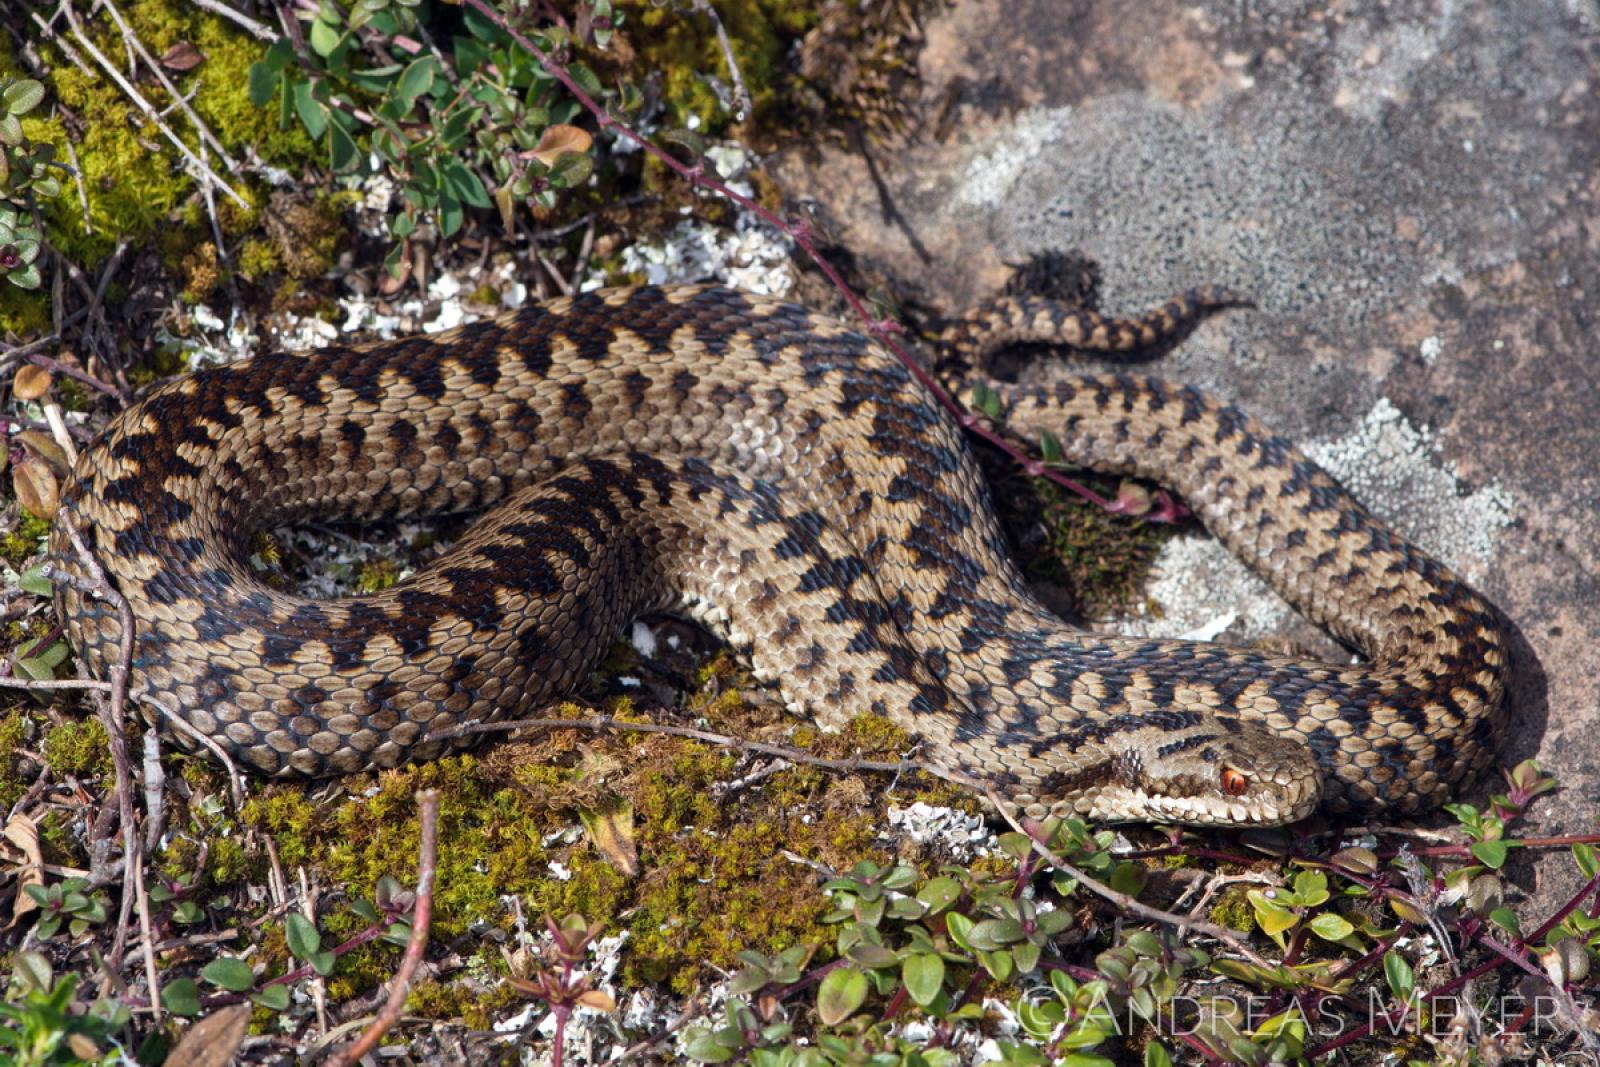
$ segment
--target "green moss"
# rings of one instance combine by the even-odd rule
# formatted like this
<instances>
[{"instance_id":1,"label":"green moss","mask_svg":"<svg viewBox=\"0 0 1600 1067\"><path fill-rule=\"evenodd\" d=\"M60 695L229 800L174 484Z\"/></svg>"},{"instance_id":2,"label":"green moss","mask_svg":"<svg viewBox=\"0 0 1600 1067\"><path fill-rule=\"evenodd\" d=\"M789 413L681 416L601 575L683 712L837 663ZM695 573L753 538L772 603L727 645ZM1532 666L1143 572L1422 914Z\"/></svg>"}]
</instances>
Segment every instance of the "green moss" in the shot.
<instances>
[{"instance_id":1,"label":"green moss","mask_svg":"<svg viewBox=\"0 0 1600 1067\"><path fill-rule=\"evenodd\" d=\"M26 337L47 332L51 323L48 285L36 290L24 290L12 284L0 284L0 336Z\"/></svg>"},{"instance_id":2,"label":"green moss","mask_svg":"<svg viewBox=\"0 0 1600 1067\"><path fill-rule=\"evenodd\" d=\"M14 753L26 744L33 734L33 720L23 711L13 710L0 719L0 751ZM0 807L8 810L26 791L31 781L18 772L18 761L13 756L0 763Z\"/></svg>"},{"instance_id":3,"label":"green moss","mask_svg":"<svg viewBox=\"0 0 1600 1067\"><path fill-rule=\"evenodd\" d=\"M269 275L282 269L282 263L273 244L269 241L257 238L247 240L241 245L237 258L239 274L248 281L259 281Z\"/></svg>"},{"instance_id":4,"label":"green moss","mask_svg":"<svg viewBox=\"0 0 1600 1067\"><path fill-rule=\"evenodd\" d=\"M86 74L47 42L40 47L53 72L49 86L61 104L86 120L74 128L72 139L87 207L87 227L77 181L67 183L62 195L43 203L50 242L68 258L91 270L121 238L139 241L157 233L186 207L203 223L203 206L195 199L196 185L171 142L108 77ZM318 150L297 123L280 132L276 109L257 109L248 101L248 69L265 47L223 19L174 0L137 0L122 7L135 32L154 55L183 40L196 45L206 57L193 71L171 75L219 141L235 155L251 147L266 161L291 166L316 156ZM223 193L215 197L223 230L235 232L229 217L253 218L256 195L246 179L230 173L212 156L212 166L252 206L242 211ZM58 157L67 162L68 133L59 118L38 117L48 112L42 109L22 123L29 139L58 145ZM120 33L107 17L85 19L97 46L109 57L121 53ZM139 90L155 108L165 111L173 106L161 85L145 82ZM196 140L186 121L174 116L168 124L189 144ZM0 325L12 314L10 297L0 308ZM182 226L182 234L192 242L201 230Z\"/></svg>"},{"instance_id":5,"label":"green moss","mask_svg":"<svg viewBox=\"0 0 1600 1067\"><path fill-rule=\"evenodd\" d=\"M105 730L98 718L69 720L51 728L45 733L42 743L42 753L51 770L58 774L71 774L80 776L110 774L113 769Z\"/></svg>"},{"instance_id":6,"label":"green moss","mask_svg":"<svg viewBox=\"0 0 1600 1067\"><path fill-rule=\"evenodd\" d=\"M1211 921L1229 929L1249 931L1255 927L1254 910L1248 901L1247 890L1244 886L1236 885L1225 890L1211 910L1209 917Z\"/></svg>"},{"instance_id":7,"label":"green moss","mask_svg":"<svg viewBox=\"0 0 1600 1067\"><path fill-rule=\"evenodd\" d=\"M29 559L40 551L50 528L50 523L23 511L16 528L0 537L0 557L14 568L21 568Z\"/></svg>"},{"instance_id":8,"label":"green moss","mask_svg":"<svg viewBox=\"0 0 1600 1067\"><path fill-rule=\"evenodd\" d=\"M1138 604L1152 565L1163 546L1177 533L1175 525L1140 522L1110 514L1044 478L1028 478L1011 462L986 449L981 454L1003 520L1016 542L1023 545L1024 568L1031 579L1052 583L1071 592L1077 613L1086 618L1099 618ZM1092 489L1109 497L1117 496L1115 479L1084 478ZM1045 543L1037 544L1037 531L1044 530Z\"/></svg>"},{"instance_id":9,"label":"green moss","mask_svg":"<svg viewBox=\"0 0 1600 1067\"><path fill-rule=\"evenodd\" d=\"M616 6L627 15L624 30L639 52L643 70L659 71L663 78L663 95L672 125L685 126L695 116L702 132L720 130L731 116L703 75L711 74L731 89L732 81L711 20L703 14L686 12L644 0L626 0ZM818 20L818 5L797 0L722 0L716 7L751 100L758 113L777 99L779 84L786 72L785 55L790 41L806 32Z\"/></svg>"}]
</instances>

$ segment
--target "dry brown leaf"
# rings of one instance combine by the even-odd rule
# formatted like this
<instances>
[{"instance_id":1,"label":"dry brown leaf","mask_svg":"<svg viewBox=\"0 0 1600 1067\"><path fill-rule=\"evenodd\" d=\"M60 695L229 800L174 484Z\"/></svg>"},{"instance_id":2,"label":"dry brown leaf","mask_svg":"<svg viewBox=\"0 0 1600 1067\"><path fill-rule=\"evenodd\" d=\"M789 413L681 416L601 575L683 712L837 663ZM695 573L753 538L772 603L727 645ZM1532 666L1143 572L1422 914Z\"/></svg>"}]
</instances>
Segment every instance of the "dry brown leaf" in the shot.
<instances>
[{"instance_id":1,"label":"dry brown leaf","mask_svg":"<svg viewBox=\"0 0 1600 1067\"><path fill-rule=\"evenodd\" d=\"M37 909L39 904L24 890L27 885L44 885L43 860L37 825L28 815L19 812L8 821L3 831L4 838L20 852L17 892L13 901L11 921L7 924L7 928L16 926L24 917ZM7 863L12 862L12 857L7 855Z\"/></svg>"},{"instance_id":2,"label":"dry brown leaf","mask_svg":"<svg viewBox=\"0 0 1600 1067\"><path fill-rule=\"evenodd\" d=\"M583 153L588 151L592 143L592 138L588 133L580 128L563 124L554 124L545 128L538 143L532 153L533 158L537 159L546 166L553 166L560 156L569 153Z\"/></svg>"},{"instance_id":3,"label":"dry brown leaf","mask_svg":"<svg viewBox=\"0 0 1600 1067\"><path fill-rule=\"evenodd\" d=\"M35 516L46 521L53 519L59 503L59 484L49 465L34 455L27 455L15 465L13 472L14 489L19 505Z\"/></svg>"},{"instance_id":4,"label":"dry brown leaf","mask_svg":"<svg viewBox=\"0 0 1600 1067\"><path fill-rule=\"evenodd\" d=\"M47 464L60 478L70 475L71 464L65 451L50 433L40 430L28 430L16 435L16 439L32 453Z\"/></svg>"},{"instance_id":5,"label":"dry brown leaf","mask_svg":"<svg viewBox=\"0 0 1600 1067\"><path fill-rule=\"evenodd\" d=\"M596 989L590 989L579 995L576 1002L579 1006L602 1012L613 1012L616 1006L613 998L606 992Z\"/></svg>"},{"instance_id":6,"label":"dry brown leaf","mask_svg":"<svg viewBox=\"0 0 1600 1067\"><path fill-rule=\"evenodd\" d=\"M103 1058L104 1054L95 1042L86 1035L79 1033L74 1033L67 1036L67 1044L72 1053L81 1060L93 1063L98 1062Z\"/></svg>"},{"instance_id":7,"label":"dry brown leaf","mask_svg":"<svg viewBox=\"0 0 1600 1067\"><path fill-rule=\"evenodd\" d=\"M578 814L591 843L612 866L629 878L638 877L642 869L636 848L632 806L625 801L618 801L598 810L580 809Z\"/></svg>"},{"instance_id":8,"label":"dry brown leaf","mask_svg":"<svg viewBox=\"0 0 1600 1067\"><path fill-rule=\"evenodd\" d=\"M26 401L38 400L48 394L52 381L51 372L45 368L34 364L26 364L18 368L13 381L13 392L17 398Z\"/></svg>"},{"instance_id":9,"label":"dry brown leaf","mask_svg":"<svg viewBox=\"0 0 1600 1067\"><path fill-rule=\"evenodd\" d=\"M251 1008L245 1003L219 1009L191 1026L183 1038L164 1060L164 1067L227 1067L245 1038L251 1015Z\"/></svg>"},{"instance_id":10,"label":"dry brown leaf","mask_svg":"<svg viewBox=\"0 0 1600 1067\"><path fill-rule=\"evenodd\" d=\"M206 60L206 55L190 42L180 41L170 47L160 58L161 65L173 71L185 72L193 69Z\"/></svg>"}]
</instances>

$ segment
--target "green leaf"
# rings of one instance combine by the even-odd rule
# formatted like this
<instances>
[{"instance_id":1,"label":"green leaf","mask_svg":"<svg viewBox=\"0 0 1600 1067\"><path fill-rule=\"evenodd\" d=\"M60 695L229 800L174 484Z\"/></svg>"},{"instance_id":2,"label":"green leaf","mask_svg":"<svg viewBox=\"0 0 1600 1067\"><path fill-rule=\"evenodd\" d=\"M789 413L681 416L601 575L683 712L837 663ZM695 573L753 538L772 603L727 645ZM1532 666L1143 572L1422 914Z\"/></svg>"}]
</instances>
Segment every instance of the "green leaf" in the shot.
<instances>
[{"instance_id":1,"label":"green leaf","mask_svg":"<svg viewBox=\"0 0 1600 1067\"><path fill-rule=\"evenodd\" d=\"M1490 921L1503 930L1515 937L1521 936L1519 919L1515 911L1506 907L1499 907L1490 912L1488 917Z\"/></svg>"},{"instance_id":2,"label":"green leaf","mask_svg":"<svg viewBox=\"0 0 1600 1067\"><path fill-rule=\"evenodd\" d=\"M199 1014L201 1009L198 984L193 979L180 979L163 986L160 997L163 1007L173 1014L183 1016L194 1016Z\"/></svg>"},{"instance_id":3,"label":"green leaf","mask_svg":"<svg viewBox=\"0 0 1600 1067\"><path fill-rule=\"evenodd\" d=\"M463 202L476 208L487 208L493 205L479 177L458 160L452 159L446 162L442 169L442 177L456 197Z\"/></svg>"},{"instance_id":4,"label":"green leaf","mask_svg":"<svg viewBox=\"0 0 1600 1067\"><path fill-rule=\"evenodd\" d=\"M0 101L9 115L19 116L31 110L43 100L45 93L44 87L40 82L30 79L23 79L9 85L0 96Z\"/></svg>"},{"instance_id":5,"label":"green leaf","mask_svg":"<svg viewBox=\"0 0 1600 1067\"><path fill-rule=\"evenodd\" d=\"M437 61L431 56L422 56L410 63L401 74L394 85L394 92L405 101L408 108L413 106L417 97L429 91L433 84L437 68Z\"/></svg>"},{"instance_id":6,"label":"green leaf","mask_svg":"<svg viewBox=\"0 0 1600 1067\"><path fill-rule=\"evenodd\" d=\"M1600 859L1597 859L1597 852L1593 845L1586 843L1580 843L1572 845L1572 851L1576 864L1585 878L1593 878L1600 870Z\"/></svg>"},{"instance_id":7,"label":"green leaf","mask_svg":"<svg viewBox=\"0 0 1600 1067\"><path fill-rule=\"evenodd\" d=\"M12 271L6 275L8 281L22 289L38 289L42 283L42 279L36 264L30 264L22 268Z\"/></svg>"},{"instance_id":8,"label":"green leaf","mask_svg":"<svg viewBox=\"0 0 1600 1067\"><path fill-rule=\"evenodd\" d=\"M975 925L974 921L965 915L958 913L951 913L945 916L945 926L952 940L960 947L971 952L974 948L968 936Z\"/></svg>"},{"instance_id":9,"label":"green leaf","mask_svg":"<svg viewBox=\"0 0 1600 1067\"><path fill-rule=\"evenodd\" d=\"M571 63L568 67L568 73L583 91L592 97L598 97L603 91L602 85L594 73L581 63Z\"/></svg>"},{"instance_id":10,"label":"green leaf","mask_svg":"<svg viewBox=\"0 0 1600 1067\"><path fill-rule=\"evenodd\" d=\"M1041 459L1047 464L1054 465L1061 464L1064 460L1064 450L1058 438L1048 431L1041 431L1040 438Z\"/></svg>"},{"instance_id":11,"label":"green leaf","mask_svg":"<svg viewBox=\"0 0 1600 1067\"><path fill-rule=\"evenodd\" d=\"M1172 1067L1171 1055L1164 1045L1153 1040L1146 1046L1143 1061L1144 1067Z\"/></svg>"},{"instance_id":12,"label":"green leaf","mask_svg":"<svg viewBox=\"0 0 1600 1067\"><path fill-rule=\"evenodd\" d=\"M270 103L279 86L279 72L264 61L260 61L251 65L248 72L247 81L249 99L255 107L264 108Z\"/></svg>"},{"instance_id":13,"label":"green leaf","mask_svg":"<svg viewBox=\"0 0 1600 1067\"><path fill-rule=\"evenodd\" d=\"M561 188L569 188L579 185L588 179L593 171L593 162L590 156L584 153L571 152L561 154L547 176L552 185Z\"/></svg>"},{"instance_id":14,"label":"green leaf","mask_svg":"<svg viewBox=\"0 0 1600 1067\"><path fill-rule=\"evenodd\" d=\"M319 17L312 21L310 28L309 41L313 50L319 55L325 58L332 54L339 46L344 35L335 27Z\"/></svg>"},{"instance_id":15,"label":"green leaf","mask_svg":"<svg viewBox=\"0 0 1600 1067\"><path fill-rule=\"evenodd\" d=\"M1385 976L1389 987L1396 999L1402 1002L1409 1002L1415 987L1414 971L1408 961L1401 955L1391 950L1385 954L1383 964Z\"/></svg>"},{"instance_id":16,"label":"green leaf","mask_svg":"<svg viewBox=\"0 0 1600 1067\"><path fill-rule=\"evenodd\" d=\"M7 145L19 145L23 139L23 132L19 119L14 115L6 114L0 117L0 141Z\"/></svg>"},{"instance_id":17,"label":"green leaf","mask_svg":"<svg viewBox=\"0 0 1600 1067\"><path fill-rule=\"evenodd\" d=\"M817 1004L819 1016L824 1025L837 1025L856 1011L864 1002L869 990L868 978L861 972L849 967L840 967L828 973L819 986Z\"/></svg>"},{"instance_id":18,"label":"green leaf","mask_svg":"<svg viewBox=\"0 0 1600 1067\"><path fill-rule=\"evenodd\" d=\"M1341 916L1330 912L1317 914L1308 924L1314 933L1325 940L1337 942L1351 935L1354 931L1353 925Z\"/></svg>"},{"instance_id":19,"label":"green leaf","mask_svg":"<svg viewBox=\"0 0 1600 1067\"><path fill-rule=\"evenodd\" d=\"M685 1052L690 1059L704 1063L723 1063L733 1058L735 1050L719 1042L714 1031L704 1028L690 1031L686 1037Z\"/></svg>"},{"instance_id":20,"label":"green leaf","mask_svg":"<svg viewBox=\"0 0 1600 1067\"><path fill-rule=\"evenodd\" d=\"M309 963L312 956L321 950L321 935L314 924L303 915L297 912L288 912L285 917L285 929L287 945L291 952L297 958Z\"/></svg>"},{"instance_id":21,"label":"green leaf","mask_svg":"<svg viewBox=\"0 0 1600 1067\"><path fill-rule=\"evenodd\" d=\"M911 998L920 1006L926 1007L932 1003L942 989L945 972L945 961L936 953L917 953L907 958L902 965L902 981Z\"/></svg>"},{"instance_id":22,"label":"green leaf","mask_svg":"<svg viewBox=\"0 0 1600 1067\"><path fill-rule=\"evenodd\" d=\"M254 984L254 975L250 966L243 960L231 957L223 957L213 961L201 970L201 976L206 980L230 992L243 992L249 990Z\"/></svg>"},{"instance_id":23,"label":"green leaf","mask_svg":"<svg viewBox=\"0 0 1600 1067\"><path fill-rule=\"evenodd\" d=\"M250 998L254 1003L273 1011L285 1011L289 1008L291 1000L291 994L288 986L284 984L269 985L252 994Z\"/></svg>"},{"instance_id":24,"label":"green leaf","mask_svg":"<svg viewBox=\"0 0 1600 1067\"><path fill-rule=\"evenodd\" d=\"M361 154L355 140L338 121L331 121L327 128L330 164L335 173L347 173L355 169L360 162Z\"/></svg>"},{"instance_id":25,"label":"green leaf","mask_svg":"<svg viewBox=\"0 0 1600 1067\"><path fill-rule=\"evenodd\" d=\"M320 139L328 127L329 108L314 97L315 84L308 80L301 80L294 85L293 92L295 108L307 132L313 140Z\"/></svg>"},{"instance_id":26,"label":"green leaf","mask_svg":"<svg viewBox=\"0 0 1600 1067\"><path fill-rule=\"evenodd\" d=\"M936 913L950 907L960 897L961 887L953 878L941 876L930 880L921 887L916 894L916 899L923 904L930 914Z\"/></svg>"},{"instance_id":27,"label":"green leaf","mask_svg":"<svg viewBox=\"0 0 1600 1067\"><path fill-rule=\"evenodd\" d=\"M1504 840L1486 840L1474 843L1470 846L1470 850L1477 859L1486 866L1492 869L1498 870L1504 865L1509 851L1509 843Z\"/></svg>"}]
</instances>

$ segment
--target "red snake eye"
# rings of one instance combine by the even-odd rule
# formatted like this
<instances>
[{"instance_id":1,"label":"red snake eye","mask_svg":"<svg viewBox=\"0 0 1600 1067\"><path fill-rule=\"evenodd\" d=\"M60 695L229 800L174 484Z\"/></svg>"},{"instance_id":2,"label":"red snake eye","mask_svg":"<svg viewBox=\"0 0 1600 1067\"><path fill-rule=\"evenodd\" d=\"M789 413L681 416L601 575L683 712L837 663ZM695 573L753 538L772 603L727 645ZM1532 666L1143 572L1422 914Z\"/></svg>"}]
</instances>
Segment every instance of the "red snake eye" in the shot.
<instances>
[{"instance_id":1,"label":"red snake eye","mask_svg":"<svg viewBox=\"0 0 1600 1067\"><path fill-rule=\"evenodd\" d=\"M1223 791L1228 795L1237 797L1245 794L1249 787L1249 779L1244 773L1232 768L1226 768L1221 771L1220 781Z\"/></svg>"}]
</instances>

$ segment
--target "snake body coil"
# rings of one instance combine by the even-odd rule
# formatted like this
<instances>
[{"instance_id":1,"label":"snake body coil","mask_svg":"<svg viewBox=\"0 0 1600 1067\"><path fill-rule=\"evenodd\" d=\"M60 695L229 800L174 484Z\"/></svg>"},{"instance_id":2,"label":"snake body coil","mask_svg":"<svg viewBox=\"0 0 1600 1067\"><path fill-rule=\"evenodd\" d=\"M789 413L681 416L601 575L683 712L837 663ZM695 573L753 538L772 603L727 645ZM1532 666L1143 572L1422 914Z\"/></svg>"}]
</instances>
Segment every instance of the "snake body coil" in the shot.
<instances>
[{"instance_id":1,"label":"snake body coil","mask_svg":"<svg viewBox=\"0 0 1600 1067\"><path fill-rule=\"evenodd\" d=\"M1411 812L1433 805L1490 762L1502 717L1506 647L1495 613L1448 571L1397 537L1291 445L1205 393L1138 376L1088 376L1045 388L992 383L1012 427L1031 435L1049 429L1075 465L1154 478L1177 490L1211 531L1306 614L1367 655L1366 665L1338 666L1212 644L1100 635L1072 629L1035 602L1013 566L959 427L905 368L859 332L799 307L721 288L669 287L589 293L432 336L249 360L170 381L124 412L81 458L63 506L136 616L132 690L226 752L268 775L328 775L430 758L450 747L425 735L465 721L520 717L563 696L592 669L626 621L647 609L687 612L750 653L757 676L776 682L791 707L832 725L866 709L888 714L925 738L930 759L989 783L1021 811L1199 823L1270 824L1304 816L1321 799L1335 813ZM284 522L409 516L496 507L436 563L384 593L326 602L291 596L262 585L244 562L250 532ZM1155 338L1196 309L1185 300L1131 324L1037 302L1010 301L995 334L1118 348ZM116 662L121 626L110 606L63 585L58 602L71 641L97 675ZM83 573L58 523L51 549L60 568Z\"/></svg>"}]
</instances>

